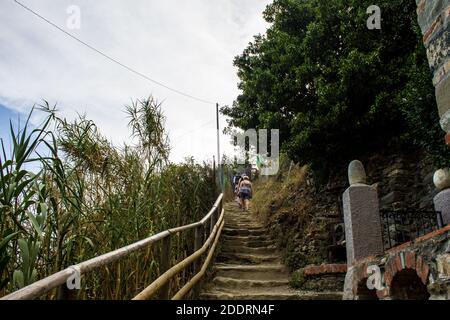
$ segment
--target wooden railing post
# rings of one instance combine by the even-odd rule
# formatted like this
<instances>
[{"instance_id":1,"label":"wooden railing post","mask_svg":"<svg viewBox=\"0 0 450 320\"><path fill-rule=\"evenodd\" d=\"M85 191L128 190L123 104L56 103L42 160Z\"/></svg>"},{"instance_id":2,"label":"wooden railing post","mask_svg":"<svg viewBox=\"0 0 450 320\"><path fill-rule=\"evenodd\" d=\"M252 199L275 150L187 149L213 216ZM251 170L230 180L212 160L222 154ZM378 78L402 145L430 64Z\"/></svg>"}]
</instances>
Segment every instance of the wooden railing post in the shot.
<instances>
[{"instance_id":1,"label":"wooden railing post","mask_svg":"<svg viewBox=\"0 0 450 320\"><path fill-rule=\"evenodd\" d=\"M203 235L202 231L203 227L204 226L200 225L195 228L194 253L195 252L199 250L202 246L203 240ZM197 262L196 261L194 269L197 274L198 271L199 263Z\"/></svg>"},{"instance_id":2,"label":"wooden railing post","mask_svg":"<svg viewBox=\"0 0 450 320\"><path fill-rule=\"evenodd\" d=\"M66 284L64 284L58 287L56 299L59 300L69 300L70 298L70 294Z\"/></svg>"},{"instance_id":3,"label":"wooden railing post","mask_svg":"<svg viewBox=\"0 0 450 320\"><path fill-rule=\"evenodd\" d=\"M69 277L73 276L75 270L80 276L106 266L127 256L134 252L141 250L157 242L162 241L159 263L159 270L160 278L165 278L164 284L156 285L157 281L153 282L149 290L155 289L155 292L150 291L149 298L159 292L160 299L169 299L170 293L170 271L164 277L160 277L172 268L170 267L171 259L170 251L171 243L171 235L176 235L186 231L194 229L196 234L195 241L195 245L196 251L202 250L204 253L206 249L203 244L203 239L208 239L208 243L211 243L210 236L223 211L223 194L221 194L215 203L214 207L200 221L186 225L166 230L131 244L95 257L64 269L49 276L14 292L0 298L0 300L28 300L37 299L50 291L59 287L56 299L70 299L71 294L75 298L80 298L81 296L78 290L67 290L66 284ZM201 254L191 254L200 260ZM186 260L189 265L196 261ZM221 223L220 231L224 225ZM197 265L196 270L200 269Z\"/></svg>"},{"instance_id":4,"label":"wooden railing post","mask_svg":"<svg viewBox=\"0 0 450 320\"><path fill-rule=\"evenodd\" d=\"M72 289L72 290L68 288L67 283L68 280L66 280L66 282L58 287L57 288L57 292L56 299L59 300L76 300L78 295L78 289Z\"/></svg>"},{"instance_id":5,"label":"wooden railing post","mask_svg":"<svg viewBox=\"0 0 450 320\"><path fill-rule=\"evenodd\" d=\"M170 267L170 251L171 239L170 235L169 235L162 240L161 256L160 263L159 271L160 275L167 271ZM165 300L169 300L170 288L170 280L169 282L162 287L161 286L160 295L160 299Z\"/></svg>"},{"instance_id":6,"label":"wooden railing post","mask_svg":"<svg viewBox=\"0 0 450 320\"><path fill-rule=\"evenodd\" d=\"M203 242L203 227L202 225L195 227L194 252L198 251L202 246ZM197 260L194 264L194 274L196 274L200 271L201 261L202 260ZM194 297L197 298L199 294L199 288L198 286L194 286L193 291Z\"/></svg>"},{"instance_id":7,"label":"wooden railing post","mask_svg":"<svg viewBox=\"0 0 450 320\"><path fill-rule=\"evenodd\" d=\"M213 213L210 218L210 230L209 234L211 234L213 231L215 225L217 221L216 218L216 216L217 208Z\"/></svg>"}]
</instances>

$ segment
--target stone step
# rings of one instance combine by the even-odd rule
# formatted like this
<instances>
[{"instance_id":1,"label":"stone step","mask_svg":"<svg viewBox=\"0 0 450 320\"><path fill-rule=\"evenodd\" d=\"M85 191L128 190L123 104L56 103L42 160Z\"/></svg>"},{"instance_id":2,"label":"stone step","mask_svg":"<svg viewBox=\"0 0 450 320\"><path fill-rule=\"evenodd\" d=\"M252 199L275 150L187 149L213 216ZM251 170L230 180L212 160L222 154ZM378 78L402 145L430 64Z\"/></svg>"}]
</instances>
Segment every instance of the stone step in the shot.
<instances>
[{"instance_id":1,"label":"stone step","mask_svg":"<svg viewBox=\"0 0 450 320\"><path fill-rule=\"evenodd\" d=\"M243 242L254 241L254 240L259 241L273 241L267 234L263 235L243 235L245 236L237 235L230 235L224 234L221 236L223 239L224 240L235 240Z\"/></svg>"},{"instance_id":2,"label":"stone step","mask_svg":"<svg viewBox=\"0 0 450 320\"><path fill-rule=\"evenodd\" d=\"M255 229L244 229L230 228L226 227L224 227L222 232L224 235L233 236L256 236L267 235L267 230L263 228Z\"/></svg>"},{"instance_id":3,"label":"stone step","mask_svg":"<svg viewBox=\"0 0 450 320\"><path fill-rule=\"evenodd\" d=\"M266 228L265 227L261 225L249 224L230 224L228 223L224 226L228 229L237 229L237 230L241 229L250 230L266 230Z\"/></svg>"},{"instance_id":4,"label":"stone step","mask_svg":"<svg viewBox=\"0 0 450 320\"><path fill-rule=\"evenodd\" d=\"M255 239L249 240L226 238L224 237L222 241L222 246L221 244L222 249L224 249L228 247L246 247L250 248L269 247L276 247L274 241L272 240L267 240Z\"/></svg>"},{"instance_id":5,"label":"stone step","mask_svg":"<svg viewBox=\"0 0 450 320\"><path fill-rule=\"evenodd\" d=\"M235 219L231 217L225 217L225 224L228 226L239 227L237 226L248 227L258 228L262 228L266 227L261 223L258 223L254 221L248 220L241 220Z\"/></svg>"},{"instance_id":6,"label":"stone step","mask_svg":"<svg viewBox=\"0 0 450 320\"><path fill-rule=\"evenodd\" d=\"M225 253L232 253L253 254L260 254L275 255L277 251L277 247L273 245L269 246L262 246L252 247L245 245L234 244L224 243L222 246L222 252Z\"/></svg>"},{"instance_id":7,"label":"stone step","mask_svg":"<svg viewBox=\"0 0 450 320\"><path fill-rule=\"evenodd\" d=\"M272 254L251 254L232 252L221 252L216 259L216 261L221 262L233 263L240 264L252 264L271 263L280 262L280 256Z\"/></svg>"},{"instance_id":8,"label":"stone step","mask_svg":"<svg viewBox=\"0 0 450 320\"><path fill-rule=\"evenodd\" d=\"M281 262L281 256L274 240L270 238L267 228L251 213L241 211L235 203L230 203L225 206L225 223L220 242L220 250L213 266L212 280L206 284L200 296L201 299L228 300L275 300L298 299L320 299L317 293L306 293L294 290L289 287L290 276L287 268Z\"/></svg>"},{"instance_id":9,"label":"stone step","mask_svg":"<svg viewBox=\"0 0 450 320\"><path fill-rule=\"evenodd\" d=\"M288 286L289 282L288 278L276 280L275 279L269 280L259 280L243 279L239 279L228 277L222 277L218 276L213 279L214 288L218 289L222 288L227 289L232 289L247 290L255 288L268 288L272 290L276 290L278 288L284 288Z\"/></svg>"},{"instance_id":10,"label":"stone step","mask_svg":"<svg viewBox=\"0 0 450 320\"><path fill-rule=\"evenodd\" d=\"M209 300L342 300L342 292L318 292L296 291L263 291L237 292L229 292L220 290L213 290L204 292L200 295L200 299Z\"/></svg>"},{"instance_id":11,"label":"stone step","mask_svg":"<svg viewBox=\"0 0 450 320\"><path fill-rule=\"evenodd\" d=\"M287 268L283 265L279 264L271 264L249 265L218 264L216 264L213 269L217 277L222 277L239 279L248 280L277 280L289 277Z\"/></svg>"}]
</instances>

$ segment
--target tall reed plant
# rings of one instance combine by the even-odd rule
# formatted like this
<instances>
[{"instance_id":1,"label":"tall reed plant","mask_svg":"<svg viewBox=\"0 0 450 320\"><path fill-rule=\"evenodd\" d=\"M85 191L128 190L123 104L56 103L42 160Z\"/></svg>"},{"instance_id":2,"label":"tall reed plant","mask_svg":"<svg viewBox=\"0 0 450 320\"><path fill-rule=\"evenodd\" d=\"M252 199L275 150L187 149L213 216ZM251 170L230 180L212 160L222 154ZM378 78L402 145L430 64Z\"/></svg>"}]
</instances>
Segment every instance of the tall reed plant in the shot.
<instances>
[{"instance_id":1,"label":"tall reed plant","mask_svg":"<svg viewBox=\"0 0 450 320\"><path fill-rule=\"evenodd\" d=\"M0 297L69 266L121 247L166 229L199 220L210 208L216 197L213 171L209 163L198 164L192 159L182 164L169 163L170 144L165 129L165 118L161 110L161 104L151 97L147 99L133 101L131 105L126 107L133 143L117 148L101 134L94 122L83 116L71 121L59 117L56 109L45 102L39 109L45 116L45 120L34 129L29 120L35 109L30 112L30 116L21 130L16 130L12 124L9 132L13 150L8 153L2 139L0 164ZM110 299L129 299L159 274L158 265L159 247L154 246L86 276L83 282L83 289L77 293L79 298ZM193 251L193 235L189 234L174 239L170 253L174 263ZM52 292L42 298L54 298L57 292Z\"/></svg>"}]
</instances>

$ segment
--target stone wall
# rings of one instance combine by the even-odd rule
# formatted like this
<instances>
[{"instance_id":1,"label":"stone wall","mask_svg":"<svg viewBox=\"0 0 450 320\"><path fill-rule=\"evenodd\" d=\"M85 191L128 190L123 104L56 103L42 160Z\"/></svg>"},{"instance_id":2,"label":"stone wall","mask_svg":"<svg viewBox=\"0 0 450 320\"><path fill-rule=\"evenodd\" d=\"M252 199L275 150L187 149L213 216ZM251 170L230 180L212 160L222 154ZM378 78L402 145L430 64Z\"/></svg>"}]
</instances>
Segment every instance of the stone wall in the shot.
<instances>
[{"instance_id":1,"label":"stone wall","mask_svg":"<svg viewBox=\"0 0 450 320\"><path fill-rule=\"evenodd\" d=\"M298 185L291 185L288 193L285 199L275 200L270 203L270 208L271 214L268 218L267 223L269 229L274 239L277 239L278 247L282 250L285 262L292 271L310 264L320 264L328 259L327 247L332 243L332 231L334 227L342 223L342 211L339 199L340 189L330 186L324 186L319 189L314 188L313 174L308 170L305 180Z\"/></svg>"},{"instance_id":2,"label":"stone wall","mask_svg":"<svg viewBox=\"0 0 450 320\"><path fill-rule=\"evenodd\" d=\"M433 174L436 169L429 161L425 160L425 156L421 152L415 151L408 151L389 155L385 154L378 154L370 157L364 162L368 178L368 183L377 189L380 202L380 209L386 209L401 210L405 209L426 210L433 210L433 198L436 193L433 183Z\"/></svg>"},{"instance_id":3,"label":"stone wall","mask_svg":"<svg viewBox=\"0 0 450 320\"><path fill-rule=\"evenodd\" d=\"M285 262L293 272L312 265L320 265L328 263L346 263L342 194L348 187L347 172L343 170L329 179L329 183L319 188L315 187L313 175L309 170L299 184L286 184L288 191L282 190L283 195L266 202L270 213L267 217L268 228L284 256ZM368 184L376 186L380 201L380 208L389 209L402 209L409 208L429 210L433 209L433 197L435 193L433 182L433 175L435 168L424 159L424 155L418 151L401 151L393 152L389 153L378 153L361 159L367 170L368 176ZM341 282L343 275L336 274L332 275L317 276L311 275L302 278L301 271L293 275L304 288L330 288L329 284L334 281ZM282 179L286 179L285 172Z\"/></svg>"},{"instance_id":4,"label":"stone wall","mask_svg":"<svg viewBox=\"0 0 450 320\"><path fill-rule=\"evenodd\" d=\"M291 285L295 288L310 291L328 291L341 292L344 285L345 275L347 271L347 264L323 264L321 265L313 265L297 270L293 275Z\"/></svg>"},{"instance_id":5,"label":"stone wall","mask_svg":"<svg viewBox=\"0 0 450 320\"><path fill-rule=\"evenodd\" d=\"M317 189L313 187L314 183L312 172L307 172L307 179L300 185L294 187L283 201L274 201L270 204L272 213L268 218L268 224L272 234L285 254L286 263L294 270L310 264L333 263L346 262L345 255L342 194L348 186L347 174L343 171L331 177L328 184ZM392 154L380 153L362 159L368 175L368 183L377 187L381 209L400 209L413 208L419 210L433 210L433 197L436 193L432 181L435 168L426 161L422 153L417 151L409 151Z\"/></svg>"},{"instance_id":6,"label":"stone wall","mask_svg":"<svg viewBox=\"0 0 450 320\"><path fill-rule=\"evenodd\" d=\"M428 161L423 153L419 151L408 150L391 154L381 153L368 157L363 161L367 169L367 183L376 189L379 200L379 209L393 211L411 211L408 215L384 216L382 220L384 225L382 229L384 244L384 248L388 248L409 240L411 236L416 234L430 231L438 226L433 222L434 210L434 204L433 199L437 192L433 182L433 178L435 167ZM427 213L414 213L417 211L427 211ZM399 223L403 223L399 228ZM386 229L389 225L389 231ZM401 221L404 217L405 221Z\"/></svg>"},{"instance_id":7,"label":"stone wall","mask_svg":"<svg viewBox=\"0 0 450 320\"><path fill-rule=\"evenodd\" d=\"M368 257L354 263L347 271L344 289L344 299L354 299L358 300L371 299L381 299L390 300L394 299L405 300L424 300L428 299L437 300L450 300L450 226L441 229L392 249L379 256ZM368 278L374 274L368 272L368 266L376 266L380 269L381 280L380 287L370 290L367 284Z\"/></svg>"}]
</instances>

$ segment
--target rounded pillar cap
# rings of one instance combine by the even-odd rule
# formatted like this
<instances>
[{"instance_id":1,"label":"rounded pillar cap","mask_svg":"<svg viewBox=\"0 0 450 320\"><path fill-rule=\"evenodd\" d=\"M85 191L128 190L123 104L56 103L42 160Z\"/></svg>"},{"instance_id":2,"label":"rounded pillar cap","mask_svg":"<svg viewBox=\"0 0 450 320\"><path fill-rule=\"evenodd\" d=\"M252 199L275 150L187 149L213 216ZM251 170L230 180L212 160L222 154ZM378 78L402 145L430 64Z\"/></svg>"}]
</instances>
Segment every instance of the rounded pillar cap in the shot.
<instances>
[{"instance_id":1,"label":"rounded pillar cap","mask_svg":"<svg viewBox=\"0 0 450 320\"><path fill-rule=\"evenodd\" d=\"M440 190L450 188L450 169L448 168L443 168L445 169L440 169L435 172L433 179L433 181L437 189Z\"/></svg>"},{"instance_id":2,"label":"rounded pillar cap","mask_svg":"<svg viewBox=\"0 0 450 320\"><path fill-rule=\"evenodd\" d=\"M353 160L349 165L348 170L348 177L350 185L361 184L366 184L367 180L366 173L363 165L361 161L357 160Z\"/></svg>"}]
</instances>

